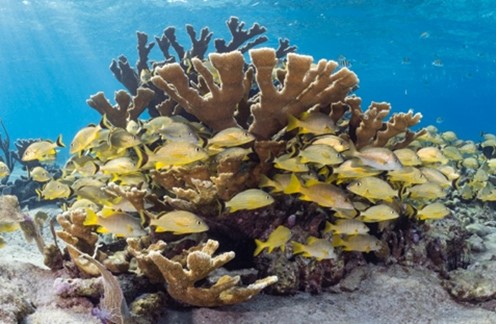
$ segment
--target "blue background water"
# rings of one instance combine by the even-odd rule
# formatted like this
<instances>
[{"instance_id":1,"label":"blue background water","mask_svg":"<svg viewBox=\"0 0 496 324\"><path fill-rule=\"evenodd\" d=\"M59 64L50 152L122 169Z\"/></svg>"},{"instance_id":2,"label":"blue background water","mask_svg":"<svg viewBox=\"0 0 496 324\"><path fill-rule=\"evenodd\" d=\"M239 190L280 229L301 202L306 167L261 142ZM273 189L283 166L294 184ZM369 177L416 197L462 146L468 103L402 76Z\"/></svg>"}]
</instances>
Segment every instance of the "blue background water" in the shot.
<instances>
[{"instance_id":1,"label":"blue background water","mask_svg":"<svg viewBox=\"0 0 496 324\"><path fill-rule=\"evenodd\" d=\"M132 63L136 62L136 31L144 31L151 37L161 34L165 27L174 25L186 48L189 44L184 26L187 22L199 29L208 25L215 37L230 37L224 22L232 15L238 16L249 26L256 21L267 27L270 40L266 45L277 46L277 37L288 37L298 48L298 52L320 58L336 59L341 55L347 58L360 79L360 88L357 92L366 107L371 100L391 102L395 111L405 111L411 108L424 114L423 125L434 124L442 130L454 130L462 138L477 140L481 131L495 132L496 108L496 1L394 1L390 0L306 1L220 1L122 0L116 1L88 0L1 0L0 8L0 115L10 132L11 138L41 137L54 139L61 132L68 144L78 129L100 118L99 114L87 106L85 101L92 94L102 90L111 99L115 90L123 88L114 78L108 68L111 59L125 53ZM159 49L155 47L149 58L161 59ZM433 66L433 61L440 59L443 67Z\"/></svg>"}]
</instances>

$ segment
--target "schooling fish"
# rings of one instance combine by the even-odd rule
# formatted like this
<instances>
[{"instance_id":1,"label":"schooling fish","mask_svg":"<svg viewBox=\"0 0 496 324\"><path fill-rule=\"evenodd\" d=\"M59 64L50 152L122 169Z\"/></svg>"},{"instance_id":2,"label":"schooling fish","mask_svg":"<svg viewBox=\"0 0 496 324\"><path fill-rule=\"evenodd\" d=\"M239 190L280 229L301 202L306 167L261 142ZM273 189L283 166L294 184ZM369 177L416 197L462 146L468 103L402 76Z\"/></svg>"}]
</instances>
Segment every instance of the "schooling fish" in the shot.
<instances>
[{"instance_id":1,"label":"schooling fish","mask_svg":"<svg viewBox=\"0 0 496 324\"><path fill-rule=\"evenodd\" d=\"M350 144L345 140L335 135L325 135L317 137L316 137L312 143L314 145L327 145L331 147L337 151L338 152L342 152L349 149L350 148Z\"/></svg>"},{"instance_id":2,"label":"schooling fish","mask_svg":"<svg viewBox=\"0 0 496 324\"><path fill-rule=\"evenodd\" d=\"M156 216L151 217L150 224L151 226L155 226L155 232L172 232L177 235L204 232L209 229L208 225L198 216L188 211L176 210L177 211L165 212ZM146 214L150 216L150 212Z\"/></svg>"},{"instance_id":3,"label":"schooling fish","mask_svg":"<svg viewBox=\"0 0 496 324\"><path fill-rule=\"evenodd\" d=\"M96 231L103 234L111 233L119 237L136 237L145 235L148 233L141 227L140 220L124 212L117 211L107 208L103 209L97 213L88 208L86 211L86 218L83 225L88 226L96 225L100 227Z\"/></svg>"},{"instance_id":4,"label":"schooling fish","mask_svg":"<svg viewBox=\"0 0 496 324\"><path fill-rule=\"evenodd\" d=\"M300 254L305 257L318 259L316 260L319 261L326 259L335 259L336 255L334 252L334 248L332 243L325 239L321 239L311 236L307 240L306 245L304 244L293 241L291 242L293 249L293 254Z\"/></svg>"},{"instance_id":5,"label":"schooling fish","mask_svg":"<svg viewBox=\"0 0 496 324\"><path fill-rule=\"evenodd\" d=\"M29 177L34 181L42 183L45 182L49 181L52 178L48 171L44 168L40 166L35 166L31 171L27 171L29 172Z\"/></svg>"},{"instance_id":6,"label":"schooling fish","mask_svg":"<svg viewBox=\"0 0 496 324\"><path fill-rule=\"evenodd\" d=\"M62 141L62 137L60 134L55 143L51 141L47 140L43 140L35 142L29 145L24 152L21 159L23 162L37 160L41 162L46 161L51 161L55 160L57 152L56 149L60 147L66 147Z\"/></svg>"},{"instance_id":7,"label":"schooling fish","mask_svg":"<svg viewBox=\"0 0 496 324\"><path fill-rule=\"evenodd\" d=\"M226 209L227 207L230 213L240 210L248 210L255 209L267 206L273 204L274 200L271 195L262 190L258 189L248 189L237 194L230 200L225 203Z\"/></svg>"},{"instance_id":8,"label":"schooling fish","mask_svg":"<svg viewBox=\"0 0 496 324\"><path fill-rule=\"evenodd\" d=\"M376 177L365 177L360 179L355 180L347 186L348 190L373 202L377 200L382 200L389 201L393 200L393 198L398 196L398 192L391 187L388 182Z\"/></svg>"},{"instance_id":9,"label":"schooling fish","mask_svg":"<svg viewBox=\"0 0 496 324\"><path fill-rule=\"evenodd\" d=\"M269 235L268 239L264 242L255 238L256 248L254 252L254 256L256 256L262 252L266 247L270 254L274 249L279 248L284 252L285 250L285 245L291 237L291 231L287 227L280 225Z\"/></svg>"},{"instance_id":10,"label":"schooling fish","mask_svg":"<svg viewBox=\"0 0 496 324\"><path fill-rule=\"evenodd\" d=\"M10 174L10 170L9 168L4 162L0 161L0 179L1 179L8 176Z\"/></svg>"},{"instance_id":11,"label":"schooling fish","mask_svg":"<svg viewBox=\"0 0 496 324\"><path fill-rule=\"evenodd\" d=\"M352 235L365 234L369 232L369 228L362 222L354 219L339 219L333 224L327 221L324 231L325 234L331 232L334 234L339 235L343 234L348 235Z\"/></svg>"},{"instance_id":12,"label":"schooling fish","mask_svg":"<svg viewBox=\"0 0 496 324\"><path fill-rule=\"evenodd\" d=\"M381 249L381 243L376 237L366 234L359 234L361 235L348 236L345 238L341 238L338 236L333 236L333 246L341 246L344 251L350 251L367 252L376 251Z\"/></svg>"},{"instance_id":13,"label":"schooling fish","mask_svg":"<svg viewBox=\"0 0 496 324\"><path fill-rule=\"evenodd\" d=\"M300 157L291 157L291 154L284 154L274 159L274 166L275 168L287 171L294 172L305 172L310 171L308 167L305 163L301 162Z\"/></svg>"},{"instance_id":14,"label":"schooling fish","mask_svg":"<svg viewBox=\"0 0 496 324\"><path fill-rule=\"evenodd\" d=\"M46 200L52 200L62 198L67 198L71 196L72 190L67 184L63 183L59 180L54 180L52 179L44 185L43 189L36 189L38 196Z\"/></svg>"},{"instance_id":15,"label":"schooling fish","mask_svg":"<svg viewBox=\"0 0 496 324\"><path fill-rule=\"evenodd\" d=\"M423 163L428 164L436 163L445 164L449 162L448 158L436 147L434 146L427 146L429 147L424 147L420 149L416 152L420 159Z\"/></svg>"},{"instance_id":16,"label":"schooling fish","mask_svg":"<svg viewBox=\"0 0 496 324\"><path fill-rule=\"evenodd\" d=\"M373 168L377 170L385 171L398 170L402 168L403 166L398 158L395 153L390 150L386 148L376 147L365 147L360 150L356 150L353 144L350 142L350 149L348 154L359 159L365 165Z\"/></svg>"},{"instance_id":17,"label":"schooling fish","mask_svg":"<svg viewBox=\"0 0 496 324\"><path fill-rule=\"evenodd\" d=\"M339 153L334 149L330 146L322 144L313 144L300 151L299 155L301 163L315 163L321 165L336 165L342 163L343 159Z\"/></svg>"},{"instance_id":18,"label":"schooling fish","mask_svg":"<svg viewBox=\"0 0 496 324\"><path fill-rule=\"evenodd\" d=\"M334 122L330 117L331 116L318 112L306 112L301 115L299 119L291 115L288 115L288 124L286 130L288 132L294 129L299 128L299 134L311 134L318 135L329 134L333 134L336 132L337 128Z\"/></svg>"},{"instance_id":19,"label":"schooling fish","mask_svg":"<svg viewBox=\"0 0 496 324\"><path fill-rule=\"evenodd\" d=\"M99 138L102 128L98 125L90 125L83 128L77 132L70 145L70 154L75 154L91 148L97 144L97 139Z\"/></svg>"},{"instance_id":20,"label":"schooling fish","mask_svg":"<svg viewBox=\"0 0 496 324\"><path fill-rule=\"evenodd\" d=\"M231 127L221 131L216 134L210 139L208 141L208 146L221 147L228 147L239 146L244 144L249 143L255 140L254 136L245 130L238 127Z\"/></svg>"},{"instance_id":21,"label":"schooling fish","mask_svg":"<svg viewBox=\"0 0 496 324\"><path fill-rule=\"evenodd\" d=\"M424 206L416 211L416 217L420 219L420 220L435 219L441 219L450 214L450 210L443 204L439 202L435 202Z\"/></svg>"},{"instance_id":22,"label":"schooling fish","mask_svg":"<svg viewBox=\"0 0 496 324\"><path fill-rule=\"evenodd\" d=\"M397 157L400 161L403 166L417 166L422 164L422 162L416 152L409 148L405 148L401 149L398 149L393 151L393 152Z\"/></svg>"},{"instance_id":23,"label":"schooling fish","mask_svg":"<svg viewBox=\"0 0 496 324\"><path fill-rule=\"evenodd\" d=\"M159 147L154 153L145 147L145 151L148 156L148 164L153 163L156 169L161 169L174 166L186 165L194 162L206 160L208 159L208 153L202 148L194 144L186 142L169 142L164 145L165 146Z\"/></svg>"},{"instance_id":24,"label":"schooling fish","mask_svg":"<svg viewBox=\"0 0 496 324\"><path fill-rule=\"evenodd\" d=\"M364 222L379 222L386 221L399 218L399 214L394 209L389 206L385 204L378 204L380 205L375 205L368 208L360 213L358 219Z\"/></svg>"}]
</instances>

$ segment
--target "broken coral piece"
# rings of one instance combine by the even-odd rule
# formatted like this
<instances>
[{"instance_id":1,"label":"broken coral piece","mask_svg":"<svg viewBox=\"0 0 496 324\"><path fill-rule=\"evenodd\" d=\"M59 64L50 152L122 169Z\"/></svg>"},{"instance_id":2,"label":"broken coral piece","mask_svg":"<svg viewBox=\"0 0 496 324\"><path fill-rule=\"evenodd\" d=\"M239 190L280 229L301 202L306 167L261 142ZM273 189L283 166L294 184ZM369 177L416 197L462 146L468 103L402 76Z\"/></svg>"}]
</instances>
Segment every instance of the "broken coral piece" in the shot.
<instances>
[{"instance_id":1,"label":"broken coral piece","mask_svg":"<svg viewBox=\"0 0 496 324\"><path fill-rule=\"evenodd\" d=\"M333 61L320 60L317 64L312 65L313 57L291 53L287 55L286 73L281 89L273 83L273 72L277 63L276 53L274 49L268 48L250 50L250 56L256 68L256 81L260 89L259 101L252 105L251 109L254 120L248 130L259 139L268 139L287 125L288 115L299 116L304 112L316 106L327 106L334 102L342 101L345 97L358 83L357 75L345 67L334 73L338 64Z\"/></svg>"},{"instance_id":2,"label":"broken coral piece","mask_svg":"<svg viewBox=\"0 0 496 324\"><path fill-rule=\"evenodd\" d=\"M221 86L215 83L213 74L201 60L197 58L190 59L194 68L204 80L210 92L202 96L197 89L191 87L187 74L183 70L180 64L176 63L168 64L155 69L155 75L151 80L153 84L165 92L176 101L188 112L192 114L215 131L219 131L229 127L233 127L237 126L234 116L238 103L242 100L245 94L244 85L243 81L245 77L243 72L244 62L243 55L237 51L222 54L212 53L208 56L212 65L218 72L221 82Z\"/></svg>"},{"instance_id":3,"label":"broken coral piece","mask_svg":"<svg viewBox=\"0 0 496 324\"><path fill-rule=\"evenodd\" d=\"M111 272L107 270L105 266L91 256L78 250L72 245L68 244L67 247L70 254L78 254L82 258L97 268L102 277L103 296L100 300L99 307L99 311L95 314L105 323L112 323L121 324L128 323L131 316L123 292L117 279L113 276Z\"/></svg>"},{"instance_id":4,"label":"broken coral piece","mask_svg":"<svg viewBox=\"0 0 496 324\"><path fill-rule=\"evenodd\" d=\"M413 132L408 128L418 124L422 118L422 114L411 111L407 113L394 113L386 123L384 120L389 114L391 109L391 104L384 102L372 102L366 111L362 113L360 106L361 100L357 97L349 97L344 101L349 105L352 116L350 120L350 136L354 140L356 148L362 148L366 146L384 147L391 143L393 149L397 149L405 147L417 137L424 133L424 130ZM393 139L397 139L393 144L389 141Z\"/></svg>"},{"instance_id":5,"label":"broken coral piece","mask_svg":"<svg viewBox=\"0 0 496 324\"><path fill-rule=\"evenodd\" d=\"M142 113L153 98L155 94L153 90L145 88L138 88L136 96L131 97L126 91L122 90L115 92L115 100L117 105L112 106L105 96L103 92L99 92L92 96L86 101L88 105L98 111L102 116L106 115L107 119L113 126L118 127L125 128L128 120L136 120L139 116Z\"/></svg>"},{"instance_id":6,"label":"broken coral piece","mask_svg":"<svg viewBox=\"0 0 496 324\"><path fill-rule=\"evenodd\" d=\"M219 246L218 242L213 240L209 240L202 245L200 250L195 249L186 255L183 260L174 261L165 257L158 251L151 251L147 257L155 263L167 283L167 291L174 298L179 301L190 305L202 307L214 307L235 304L248 300L258 293L267 286L277 282L277 276L270 276L260 280L246 287L241 287L237 286L240 280L239 276L232 277L228 275L221 276L214 285L208 288L201 287L197 287L196 283L201 280L206 278L212 271L224 265L235 257L234 252L226 252L212 258L212 256Z\"/></svg>"}]
</instances>

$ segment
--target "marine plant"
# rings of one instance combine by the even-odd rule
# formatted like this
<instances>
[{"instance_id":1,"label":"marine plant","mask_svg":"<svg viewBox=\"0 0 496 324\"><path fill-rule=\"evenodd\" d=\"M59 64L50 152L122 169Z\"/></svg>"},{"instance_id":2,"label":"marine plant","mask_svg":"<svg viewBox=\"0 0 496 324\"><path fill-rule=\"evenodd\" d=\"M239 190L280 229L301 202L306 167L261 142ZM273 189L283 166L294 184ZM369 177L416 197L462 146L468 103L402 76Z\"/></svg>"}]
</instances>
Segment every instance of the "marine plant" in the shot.
<instances>
[{"instance_id":1,"label":"marine plant","mask_svg":"<svg viewBox=\"0 0 496 324\"><path fill-rule=\"evenodd\" d=\"M287 294L301 290L320 292L323 287L338 283L350 267L366 261L409 264L422 262L442 272L463 266L466 247L461 224L455 220L448 234L441 238L435 230L436 219L444 219L451 213L448 198L496 200L488 175L496 170L496 163L483 158L471 145L431 128L416 130L423 115L411 112L391 114L391 105L374 101L363 111L360 98L353 94L359 81L355 73L331 60L314 61L311 56L297 54L287 40L279 40L279 49L253 48L265 41L264 28L255 23L248 31L239 19L231 18L227 23L233 40L214 40L216 52L206 55L213 34L205 27L197 40L193 26L186 26L193 46L187 51L176 40L175 29L170 27L150 44L145 33L138 33L138 61L134 70L124 55L113 61L110 69L128 91L117 91L114 106L100 92L90 97L87 104L102 114L101 123L81 129L71 143L71 154L55 192L73 197L66 212L56 217L61 227L57 234L68 246L66 257L71 259L73 270L83 276L104 276L116 290L116 284L103 267L117 276L131 275L147 278L148 282L164 284L169 295L183 304L213 307L247 300L266 286L271 293ZM242 277L228 275L209 281L212 272L232 259L233 268L256 267L259 279L244 280L244 288L237 286ZM159 46L164 60L149 62L148 57L155 43ZM147 108L151 118L146 121L139 117ZM220 243L222 250L235 250L213 256ZM168 53L171 46L178 56Z\"/></svg>"}]
</instances>

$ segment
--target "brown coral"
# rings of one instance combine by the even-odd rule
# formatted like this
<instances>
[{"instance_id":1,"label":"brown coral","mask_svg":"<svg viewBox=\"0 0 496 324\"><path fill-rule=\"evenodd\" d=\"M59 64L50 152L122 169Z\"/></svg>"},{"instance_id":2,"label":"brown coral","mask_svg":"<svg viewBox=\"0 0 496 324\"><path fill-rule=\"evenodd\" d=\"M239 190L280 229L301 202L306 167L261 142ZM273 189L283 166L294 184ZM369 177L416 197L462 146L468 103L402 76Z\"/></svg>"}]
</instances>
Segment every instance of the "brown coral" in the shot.
<instances>
[{"instance_id":1,"label":"brown coral","mask_svg":"<svg viewBox=\"0 0 496 324\"><path fill-rule=\"evenodd\" d=\"M208 240L199 250L194 248L192 251L185 255L184 259L177 261L170 260L157 251L151 251L147 257L155 263L167 283L167 290L170 295L177 300L192 305L202 307L213 307L240 303L249 299L258 293L267 286L276 282L278 277L272 276L259 280L252 284L246 287L240 287L236 286L240 280L239 276L232 277L227 275L220 277L214 285L208 288L198 287L194 285L199 281L206 278L212 271L222 266L234 258L234 252L227 252L217 256L212 257L219 245L217 241L212 240Z\"/></svg>"},{"instance_id":2,"label":"brown coral","mask_svg":"<svg viewBox=\"0 0 496 324\"><path fill-rule=\"evenodd\" d=\"M204 80L210 92L202 96L197 89L190 87L188 78L180 64L176 63L171 64L167 64L162 67L155 70L157 75L151 79L154 85L164 91L184 108L215 131L219 131L225 128L232 127L237 125L234 116L238 103L243 99L245 93L244 86L244 75L243 71L244 61L242 54L237 51L221 54L213 53L209 55L209 59L214 68L218 71L221 85L215 83L213 74L201 60L195 57L191 60L194 68Z\"/></svg>"},{"instance_id":3,"label":"brown coral","mask_svg":"<svg viewBox=\"0 0 496 324\"><path fill-rule=\"evenodd\" d=\"M136 120L153 98L155 94L155 91L145 88L138 88L136 96L132 97L126 92L122 90L115 93L115 100L118 104L113 107L102 92L99 92L92 96L86 101L88 105L98 111L102 116L105 115L111 124L117 127L125 128L128 120Z\"/></svg>"},{"instance_id":4,"label":"brown coral","mask_svg":"<svg viewBox=\"0 0 496 324\"><path fill-rule=\"evenodd\" d=\"M252 61L256 68L256 80L260 89L260 100L251 109L254 120L249 130L259 139L267 139L286 126L288 114L297 116L315 106L327 106L334 102L344 100L345 96L359 83L356 74L345 68L333 73L338 64L333 61L320 60L316 65L312 67L313 57L291 53L287 57L287 70L281 90L274 85L272 74L277 62L275 50L268 48L264 48L249 51Z\"/></svg>"}]
</instances>

